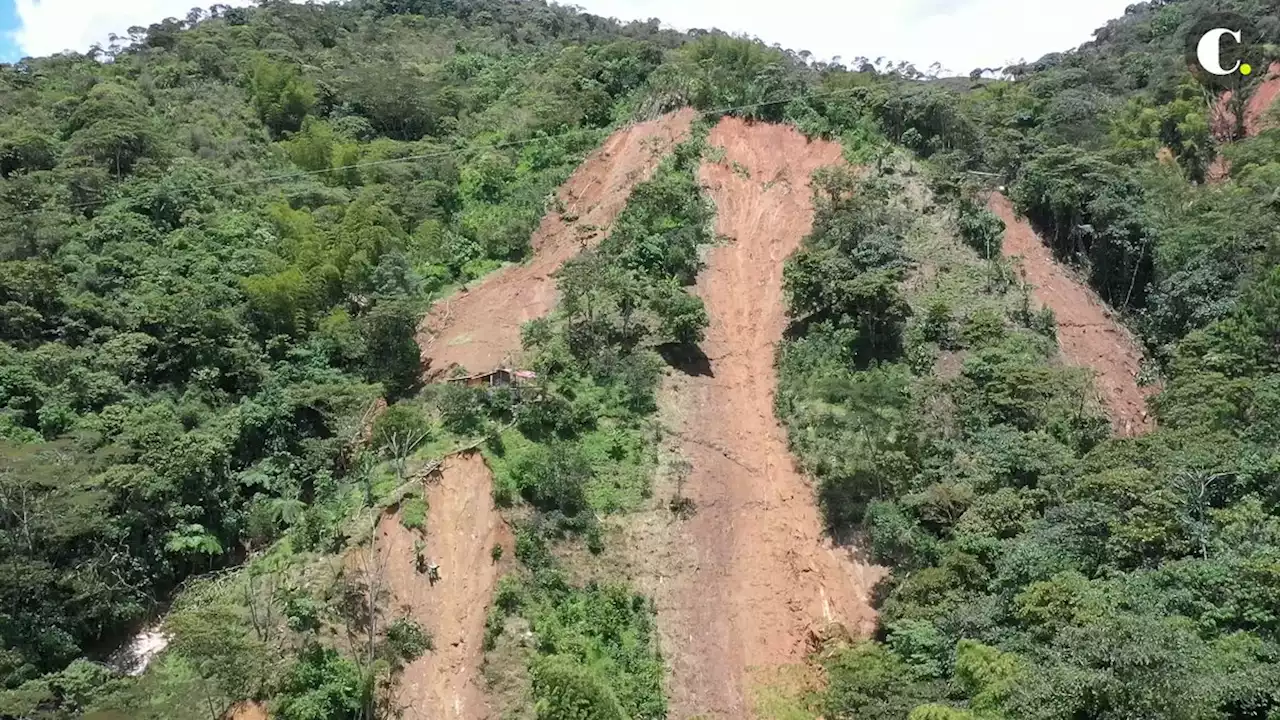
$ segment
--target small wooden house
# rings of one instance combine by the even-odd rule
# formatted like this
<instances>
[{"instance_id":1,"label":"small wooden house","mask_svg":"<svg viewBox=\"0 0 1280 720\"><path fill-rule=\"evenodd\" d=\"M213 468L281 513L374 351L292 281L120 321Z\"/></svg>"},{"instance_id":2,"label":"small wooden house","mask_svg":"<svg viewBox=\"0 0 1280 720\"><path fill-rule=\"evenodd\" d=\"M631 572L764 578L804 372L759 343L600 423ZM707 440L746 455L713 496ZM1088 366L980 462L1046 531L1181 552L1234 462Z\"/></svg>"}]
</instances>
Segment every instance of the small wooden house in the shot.
<instances>
[{"instance_id":1,"label":"small wooden house","mask_svg":"<svg viewBox=\"0 0 1280 720\"><path fill-rule=\"evenodd\" d=\"M507 368L498 368L487 372L459 377L451 378L446 382L463 384L469 387L497 388L502 387L517 387L529 384L537 378L536 373L532 371Z\"/></svg>"}]
</instances>

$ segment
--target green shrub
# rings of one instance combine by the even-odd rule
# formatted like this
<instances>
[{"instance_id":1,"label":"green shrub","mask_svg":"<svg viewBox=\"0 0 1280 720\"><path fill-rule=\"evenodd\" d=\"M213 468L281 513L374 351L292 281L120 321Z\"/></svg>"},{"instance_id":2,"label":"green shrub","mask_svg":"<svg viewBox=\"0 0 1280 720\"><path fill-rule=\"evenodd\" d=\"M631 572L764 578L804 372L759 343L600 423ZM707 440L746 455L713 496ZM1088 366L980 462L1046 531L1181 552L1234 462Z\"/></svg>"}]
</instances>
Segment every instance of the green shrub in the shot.
<instances>
[{"instance_id":1,"label":"green shrub","mask_svg":"<svg viewBox=\"0 0 1280 720\"><path fill-rule=\"evenodd\" d=\"M617 698L603 678L586 666L577 663L567 658L553 656L536 661L533 666L533 684L535 700L535 711L539 720L626 720L627 716Z\"/></svg>"},{"instance_id":2,"label":"green shrub","mask_svg":"<svg viewBox=\"0 0 1280 720\"><path fill-rule=\"evenodd\" d=\"M356 720L363 711L371 688L355 663L343 657L334 649L311 645L302 654L287 675L279 695L277 714L282 720Z\"/></svg>"},{"instance_id":3,"label":"green shrub","mask_svg":"<svg viewBox=\"0 0 1280 720\"><path fill-rule=\"evenodd\" d=\"M920 686L913 684L911 673L905 664L885 646L872 642L862 642L841 650L825 662L828 686L823 698L824 714L831 717L854 717L887 720L906 717L912 709L923 701Z\"/></svg>"},{"instance_id":4,"label":"green shrub","mask_svg":"<svg viewBox=\"0 0 1280 720\"><path fill-rule=\"evenodd\" d=\"M962 200L959 204L958 224L960 237L984 259L993 259L1000 255L1006 225L997 215L969 200Z\"/></svg>"},{"instance_id":5,"label":"green shrub","mask_svg":"<svg viewBox=\"0 0 1280 720\"><path fill-rule=\"evenodd\" d=\"M544 511L556 511L571 519L588 510L586 489L592 475L592 469L576 444L563 442L548 446L536 445L513 461L511 471L519 492L533 506Z\"/></svg>"},{"instance_id":6,"label":"green shrub","mask_svg":"<svg viewBox=\"0 0 1280 720\"><path fill-rule=\"evenodd\" d=\"M510 576L505 576L499 581L494 600L494 605L505 613L511 614L517 611L524 601L524 588L518 580Z\"/></svg>"},{"instance_id":7,"label":"green shrub","mask_svg":"<svg viewBox=\"0 0 1280 720\"><path fill-rule=\"evenodd\" d=\"M386 629L388 646L397 662L406 663L411 662L422 656L426 652L434 650L434 644L430 635L415 621L407 617L400 617L393 621Z\"/></svg>"},{"instance_id":8,"label":"green shrub","mask_svg":"<svg viewBox=\"0 0 1280 720\"><path fill-rule=\"evenodd\" d=\"M1000 343L1007 335L1007 322L1003 314L992 308L984 306L975 310L962 320L960 331L960 338L965 347L974 349L987 347Z\"/></svg>"},{"instance_id":9,"label":"green shrub","mask_svg":"<svg viewBox=\"0 0 1280 720\"><path fill-rule=\"evenodd\" d=\"M375 448L387 453L404 452L406 448L411 450L421 444L429 441L431 437L431 425L419 408L402 402L389 406L375 422L372 429L372 442Z\"/></svg>"},{"instance_id":10,"label":"green shrub","mask_svg":"<svg viewBox=\"0 0 1280 720\"><path fill-rule=\"evenodd\" d=\"M949 348L952 342L952 308L946 300L938 298L932 301L927 307L925 315L921 321L923 335L926 340L936 343L944 349Z\"/></svg>"},{"instance_id":11,"label":"green shrub","mask_svg":"<svg viewBox=\"0 0 1280 720\"><path fill-rule=\"evenodd\" d=\"M402 525L407 529L425 532L428 507L424 499L419 497L408 497L401 505L399 517Z\"/></svg>"},{"instance_id":12,"label":"green shrub","mask_svg":"<svg viewBox=\"0 0 1280 720\"><path fill-rule=\"evenodd\" d=\"M493 650L496 646L496 642L503 632L505 628L505 620L506 616L502 610L496 606L491 608L487 611L485 623L485 631L483 639L483 647L486 652Z\"/></svg>"},{"instance_id":13,"label":"green shrub","mask_svg":"<svg viewBox=\"0 0 1280 720\"><path fill-rule=\"evenodd\" d=\"M457 434L464 435L472 434L479 430L482 424L485 405L483 389L468 387L462 384L451 383L442 387L437 396L437 402L443 423L448 430Z\"/></svg>"}]
</instances>

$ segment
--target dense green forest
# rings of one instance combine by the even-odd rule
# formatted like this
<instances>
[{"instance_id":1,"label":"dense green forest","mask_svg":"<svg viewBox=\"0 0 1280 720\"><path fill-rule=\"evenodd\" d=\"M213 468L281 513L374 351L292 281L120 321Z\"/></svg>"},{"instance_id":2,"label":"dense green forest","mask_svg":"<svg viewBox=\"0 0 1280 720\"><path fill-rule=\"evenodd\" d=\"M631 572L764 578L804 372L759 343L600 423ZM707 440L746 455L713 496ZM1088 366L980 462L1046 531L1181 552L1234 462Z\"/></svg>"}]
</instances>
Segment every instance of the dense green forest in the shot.
<instances>
[{"instance_id":1,"label":"dense green forest","mask_svg":"<svg viewBox=\"0 0 1280 720\"><path fill-rule=\"evenodd\" d=\"M1008 70L1017 82L976 80L963 90L944 91L935 84L891 80L865 92L863 110L889 138L925 158L920 177L903 178L893 164L869 179L831 177L821 183L815 229L786 272L795 331L779 355L779 407L834 533L862 538L871 555L894 570L878 590L880 628L876 641L826 653L829 686L814 705L827 718L995 719L1012 718L1280 718L1280 627L1276 623L1279 366L1276 174L1275 129L1246 140L1239 125L1212 132L1213 94L1195 84L1182 61L1182 36L1198 17L1221 8L1259 17L1271 43L1276 39L1276 8L1258 3L1157 2L1136 5L1081 49ZM1015 271L996 255L1002 222L982 207L970 171L994 173L1044 236L1141 335L1163 387L1152 403L1160 429L1140 439L1113 439L1092 405L1087 380L1054 362L1053 317L1031 311ZM1231 162L1228 178L1205 184L1206 168L1219 151ZM950 268L946 281L906 282L923 264ZM921 180L932 190L919 204L906 199ZM938 224L970 249L946 249Z\"/></svg>"},{"instance_id":2,"label":"dense green forest","mask_svg":"<svg viewBox=\"0 0 1280 720\"><path fill-rule=\"evenodd\" d=\"M667 713L650 603L625 585L575 585L550 549L577 540L599 551L598 516L634 507L646 493L656 451L652 415L664 348L696 344L708 318L688 289L712 233L694 173L704 149L699 132L635 192L609 240L565 267L558 312L526 327L525 344L547 390L533 398L419 387L415 325L430 300L523 255L553 190L614 125L684 106L794 124L806 133L837 138L870 176L829 170L818 179L815 229L785 270L793 326L779 353L779 410L835 537L860 542L893 572L879 590L876 638L819 652L829 683L809 704L825 718L1261 720L1280 717L1280 454L1279 129L1245 139L1241 123L1215 132L1212 97L1182 62L1183 33L1207 12L1226 9L1257 18L1269 41L1280 44L1280 6L1261 1L1161 0L1133 5L1082 47L1007 70L1005 79L926 80L911 67L836 66L750 40L616 23L564 8L514 0L356 0L343 4L217 8L135 30L110 48L0 67L0 717L214 717L236 699L269 699L279 717L300 720L372 717L393 673L432 644L412 623L391 623L377 644L342 646L376 602L318 579L325 558L360 538L374 509L399 502L412 520L422 503L402 490L406 433L426 456L478 437L495 473L498 504L516 509L518 571L499 585L485 643L501 653L516 627L533 633L526 691L538 718L661 718ZM1152 405L1160 429L1141 439L1113 439L1091 403L1088 377L1054 362L1053 317L1031 311L1016 273L990 251L1001 222L981 207L976 180L995 176L1052 245L1140 334L1164 387ZM140 624L167 609L176 640L162 662L139 679L117 677L99 662ZM394 403L361 450L359 420L379 396ZM924 263L953 267L953 282L935 287L907 282ZM1221 182L1205 182L1219 153L1231 167Z\"/></svg>"},{"instance_id":3,"label":"dense green forest","mask_svg":"<svg viewBox=\"0 0 1280 720\"><path fill-rule=\"evenodd\" d=\"M216 8L135 31L108 51L35 59L0 67L0 560L0 686L9 692L0 714L81 713L103 675L72 660L98 658L165 603L184 579L255 556L286 535L292 552L335 551L348 539L348 517L369 495L368 465L351 453L358 422L375 397L411 398L418 378L417 320L430 299L523 254L552 191L613 124L631 118L640 87L679 38L648 23L626 26L538 3L355 3L327 6L271 3L257 9ZM441 398L446 418L466 431L467 398ZM302 663L345 673L338 661L318 649ZM259 691L252 674L230 680L229 693ZM285 676L272 691L294 692Z\"/></svg>"}]
</instances>

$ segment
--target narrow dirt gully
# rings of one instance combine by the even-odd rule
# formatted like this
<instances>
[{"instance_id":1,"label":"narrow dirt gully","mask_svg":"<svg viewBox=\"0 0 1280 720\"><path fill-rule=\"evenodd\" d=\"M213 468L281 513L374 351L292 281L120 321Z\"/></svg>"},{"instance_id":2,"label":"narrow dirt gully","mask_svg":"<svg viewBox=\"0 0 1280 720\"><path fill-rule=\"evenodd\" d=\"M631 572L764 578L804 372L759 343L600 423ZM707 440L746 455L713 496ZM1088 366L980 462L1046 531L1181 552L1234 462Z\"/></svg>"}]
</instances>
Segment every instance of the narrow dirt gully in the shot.
<instances>
[{"instance_id":1,"label":"narrow dirt gully","mask_svg":"<svg viewBox=\"0 0 1280 720\"><path fill-rule=\"evenodd\" d=\"M510 361L520 348L520 331L524 322L544 316L554 308L556 301L554 271L581 251L600 242L625 205L634 187L651 177L663 157L686 136L697 113L687 109L617 131L579 166L557 194L564 212L549 211L531 238L532 257L527 263L509 267L485 277L477 285L436 303L419 328L418 340L426 378L437 379L458 365L477 373Z\"/></svg>"},{"instance_id":2,"label":"narrow dirt gully","mask_svg":"<svg viewBox=\"0 0 1280 720\"><path fill-rule=\"evenodd\" d=\"M1138 380L1143 354L1135 338L1109 312L1100 298L1056 261L1049 246L1040 239L1026 219L1018 216L1008 198L996 192L988 200L988 207L1005 222L1006 228L1002 249L1005 256L1018 259L1027 281L1032 287L1032 297L1039 306L1051 308L1056 316L1058 342L1064 358L1071 365L1092 369L1095 373L1096 385L1115 432L1122 436L1138 435L1152 430L1155 422L1147 413L1146 402L1151 390L1139 386Z\"/></svg>"},{"instance_id":3,"label":"narrow dirt gully","mask_svg":"<svg viewBox=\"0 0 1280 720\"><path fill-rule=\"evenodd\" d=\"M491 495L492 476L480 453L472 452L448 457L435 481L427 482L428 515L426 536L402 526L398 515L386 514L378 526L375 546L377 567L389 597L389 620L407 615L425 628L434 640L434 649L405 667L393 702L405 720L472 720L489 717L480 670L483 660L483 640L486 612L502 567L491 558L492 547L503 546L503 557L512 557L514 544L510 530L494 506ZM416 568L415 541L425 542L427 558L439 565L441 580L433 585Z\"/></svg>"},{"instance_id":4,"label":"narrow dirt gully","mask_svg":"<svg viewBox=\"0 0 1280 720\"><path fill-rule=\"evenodd\" d=\"M485 616L501 569L490 560L495 543L504 546L503 558L513 557L511 532L492 502L492 474L478 452L449 457L426 489L428 508L426 537L401 525L399 514L384 515L378 526L371 556L364 563L367 575L386 586L393 617L410 616L431 633L436 648L405 668L394 698L402 717L412 720L479 720L491 716L481 675ZM547 214L532 238L533 256L529 262L492 274L478 284L436 304L419 328L418 338L426 380L438 379L456 365L480 372L510 361L519 352L521 324L550 312L556 301L553 273L581 250L599 242L622 210L634 187L651 176L664 156L686 135L696 114L689 109L620 130L590 155L557 193L564 210ZM415 568L414 540L425 542L425 555L440 566L441 580L433 587Z\"/></svg>"},{"instance_id":5,"label":"narrow dirt gully","mask_svg":"<svg viewBox=\"0 0 1280 720\"><path fill-rule=\"evenodd\" d=\"M676 434L675 450L689 466L682 493L696 504L692 516L682 523L660 513L628 530L637 576L656 600L661 644L669 664L670 718L745 718L753 715L753 690L783 668L803 665L816 635L837 622L853 633L871 631L875 621L868 594L882 571L856 562L848 550L833 546L824 534L812 487L795 466L774 410L774 349L787 324L781 265L812 227L810 175L818 167L843 162L839 144L808 141L792 128L727 118L713 130L708 143L725 148L724 162L703 164L700 175L717 207L717 232L732 239L710 250L696 286L711 319L702 348L710 364L691 374L675 371L668 375L661 394L662 420ZM665 503L670 490L659 485L654 492Z\"/></svg>"}]
</instances>

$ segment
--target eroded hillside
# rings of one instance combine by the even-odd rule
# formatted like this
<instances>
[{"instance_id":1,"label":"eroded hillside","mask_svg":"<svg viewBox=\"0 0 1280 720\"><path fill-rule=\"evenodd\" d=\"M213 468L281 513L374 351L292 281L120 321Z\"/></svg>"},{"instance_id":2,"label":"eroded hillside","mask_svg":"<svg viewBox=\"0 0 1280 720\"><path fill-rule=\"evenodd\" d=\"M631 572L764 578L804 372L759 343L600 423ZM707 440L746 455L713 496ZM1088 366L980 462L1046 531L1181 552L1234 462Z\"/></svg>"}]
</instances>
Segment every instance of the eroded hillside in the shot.
<instances>
[{"instance_id":1,"label":"eroded hillside","mask_svg":"<svg viewBox=\"0 0 1280 720\"><path fill-rule=\"evenodd\" d=\"M673 145L686 135L695 113L689 109L624 128L610 136L601 147L589 155L557 193L531 240L532 255L528 262L492 273L471 287L437 302L419 328L418 342L422 350L424 373L428 378L441 379L455 366L474 372L484 372L513 361L520 348L520 331L524 322L547 315L556 305L555 273L566 260L599 243L624 207L633 187L648 178Z\"/></svg>"},{"instance_id":2,"label":"eroded hillside","mask_svg":"<svg viewBox=\"0 0 1280 720\"><path fill-rule=\"evenodd\" d=\"M1050 249L1033 230L1027 220L1017 215L1006 197L997 193L990 197L988 207L1006 224L1001 251L1016 262L1038 306L1051 309L1055 315L1057 340L1067 363L1093 371L1097 389L1116 433L1126 437L1151 430L1154 422L1145 404L1153 389L1141 387L1138 381L1142 371L1143 352L1132 334L1087 286L1054 258Z\"/></svg>"},{"instance_id":3,"label":"eroded hillside","mask_svg":"<svg viewBox=\"0 0 1280 720\"><path fill-rule=\"evenodd\" d=\"M694 508L688 521L650 524L630 537L651 576L646 584L656 596L659 626L670 668L673 717L739 718L751 715L753 685L770 678L779 667L804 663L814 638L833 622L856 634L870 631L875 617L868 596L880 573L825 537L812 486L797 469L774 411L774 349L788 321L782 293L782 263L809 230L812 216L810 174L820 167L843 162L839 144L807 140L791 127L726 118L712 130L700 176L716 209L716 230L725 240L708 252L695 290L705 303L710 322L699 352L670 372L662 390L663 418L675 435L673 446L689 465L682 491Z\"/></svg>"}]
</instances>

